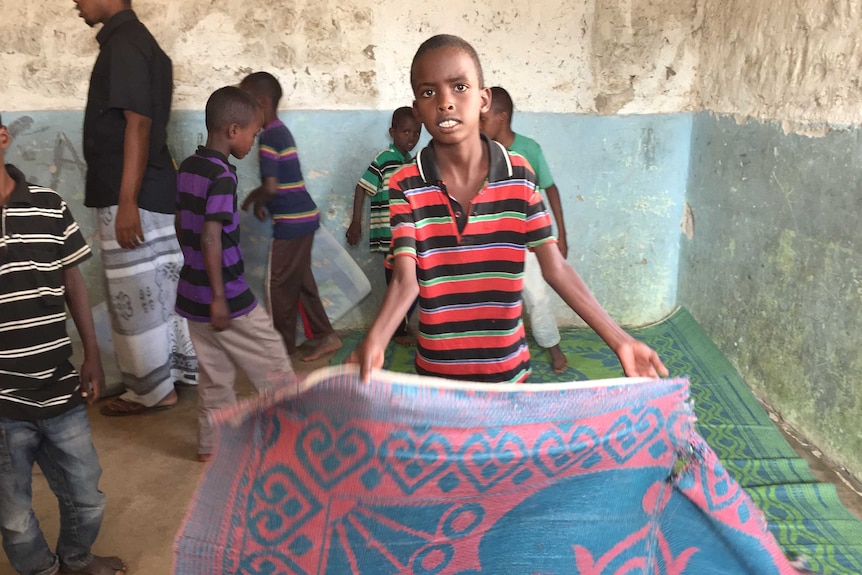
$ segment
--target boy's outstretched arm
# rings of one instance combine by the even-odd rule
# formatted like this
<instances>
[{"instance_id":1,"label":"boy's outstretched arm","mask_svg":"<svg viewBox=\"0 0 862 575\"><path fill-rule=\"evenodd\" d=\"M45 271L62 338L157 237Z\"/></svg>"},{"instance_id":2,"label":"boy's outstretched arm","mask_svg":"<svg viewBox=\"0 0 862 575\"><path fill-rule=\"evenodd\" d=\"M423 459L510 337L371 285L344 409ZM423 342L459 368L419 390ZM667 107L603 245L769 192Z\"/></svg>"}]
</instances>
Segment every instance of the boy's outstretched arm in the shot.
<instances>
[{"instance_id":1,"label":"boy's outstretched arm","mask_svg":"<svg viewBox=\"0 0 862 575\"><path fill-rule=\"evenodd\" d=\"M564 260L560 251L551 241L534 248L542 270L544 279L563 299L608 345L617 354L626 375L630 377L649 377L668 376L668 371L654 350L645 344L636 340L624 331L606 312L592 294L578 273Z\"/></svg>"},{"instance_id":2,"label":"boy's outstretched arm","mask_svg":"<svg viewBox=\"0 0 862 575\"><path fill-rule=\"evenodd\" d=\"M204 224L201 236L201 248L205 267L212 293L212 300L210 306L210 318L212 329L216 331L223 331L229 326L229 309L226 301L225 290L222 273L222 253L223 249L222 238L223 222L207 220Z\"/></svg>"},{"instance_id":3,"label":"boy's outstretched arm","mask_svg":"<svg viewBox=\"0 0 862 575\"><path fill-rule=\"evenodd\" d=\"M347 243L352 246L357 244L361 237L361 225L363 209L366 192L361 186L357 184L354 194L353 210L352 221L346 233Z\"/></svg>"},{"instance_id":4,"label":"boy's outstretched arm","mask_svg":"<svg viewBox=\"0 0 862 575\"><path fill-rule=\"evenodd\" d=\"M79 374L82 391L81 395L86 399L88 404L92 404L100 398L104 384L104 373L100 358L100 353L94 327L92 313L89 303L86 286L79 269L75 266L64 269L65 300L82 342L84 353L84 358Z\"/></svg>"},{"instance_id":5,"label":"boy's outstretched arm","mask_svg":"<svg viewBox=\"0 0 862 575\"><path fill-rule=\"evenodd\" d=\"M419 293L419 287L416 274L416 261L411 257L395 257L394 262L393 277L386 291L382 305L368 333L362 342L348 358L345 363L359 364L362 382L368 382L372 369L380 369L383 364L385 348Z\"/></svg>"}]
</instances>

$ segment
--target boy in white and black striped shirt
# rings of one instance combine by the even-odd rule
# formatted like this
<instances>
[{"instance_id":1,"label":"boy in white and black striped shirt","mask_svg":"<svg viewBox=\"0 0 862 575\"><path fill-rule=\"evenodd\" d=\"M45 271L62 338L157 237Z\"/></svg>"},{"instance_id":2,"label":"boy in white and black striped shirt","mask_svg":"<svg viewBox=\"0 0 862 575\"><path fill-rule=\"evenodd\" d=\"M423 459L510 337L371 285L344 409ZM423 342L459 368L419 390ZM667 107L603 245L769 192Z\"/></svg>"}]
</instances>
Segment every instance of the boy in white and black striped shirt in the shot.
<instances>
[{"instance_id":1,"label":"boy in white and black striped shirt","mask_svg":"<svg viewBox=\"0 0 862 575\"><path fill-rule=\"evenodd\" d=\"M101 526L106 497L98 488L101 470L91 437L84 401L92 403L99 397L104 378L86 287L78 267L91 253L65 202L52 190L27 183L23 174L12 165L4 165L5 151L11 145L11 136L0 118L0 224L0 531L5 551L13 568L20 573L59 573L126 572L123 562L117 558L96 557L89 552ZM56 552L49 549L32 509L31 477L34 463L38 463L61 506L61 530ZM67 305L84 345L84 359L79 375L69 361L73 351L66 330Z\"/></svg>"}]
</instances>

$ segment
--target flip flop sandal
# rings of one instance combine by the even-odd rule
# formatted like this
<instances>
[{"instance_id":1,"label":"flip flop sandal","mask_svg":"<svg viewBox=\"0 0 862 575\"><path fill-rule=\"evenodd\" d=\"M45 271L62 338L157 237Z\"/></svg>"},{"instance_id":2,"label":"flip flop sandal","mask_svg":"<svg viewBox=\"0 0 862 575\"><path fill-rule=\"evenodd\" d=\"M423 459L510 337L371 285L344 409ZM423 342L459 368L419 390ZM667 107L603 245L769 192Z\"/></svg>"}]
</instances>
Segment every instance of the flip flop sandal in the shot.
<instances>
[{"instance_id":1,"label":"flip flop sandal","mask_svg":"<svg viewBox=\"0 0 862 575\"><path fill-rule=\"evenodd\" d=\"M61 565L59 570L58 575L116 575L117 572L126 574L126 566L120 558L115 556L107 557L94 556L89 564L80 569L74 570Z\"/></svg>"},{"instance_id":2,"label":"flip flop sandal","mask_svg":"<svg viewBox=\"0 0 862 575\"><path fill-rule=\"evenodd\" d=\"M102 406L99 411L103 415L116 417L138 415L166 410L174 407L175 403L171 404L157 404L153 406L145 406L141 404L127 401L121 398L115 398L108 403Z\"/></svg>"}]
</instances>

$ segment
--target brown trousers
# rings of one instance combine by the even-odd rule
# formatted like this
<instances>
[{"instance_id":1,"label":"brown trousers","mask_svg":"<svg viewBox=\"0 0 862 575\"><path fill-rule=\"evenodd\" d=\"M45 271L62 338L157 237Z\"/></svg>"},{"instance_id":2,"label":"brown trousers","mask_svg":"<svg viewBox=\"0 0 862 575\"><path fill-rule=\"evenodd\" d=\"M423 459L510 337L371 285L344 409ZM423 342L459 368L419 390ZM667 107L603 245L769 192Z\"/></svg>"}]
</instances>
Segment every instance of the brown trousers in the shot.
<instances>
[{"instance_id":1,"label":"brown trousers","mask_svg":"<svg viewBox=\"0 0 862 575\"><path fill-rule=\"evenodd\" d=\"M304 321L311 333L311 339L319 339L334 332L319 295L312 270L311 252L315 234L311 233L301 237L292 239L272 239L270 252L268 290L269 308L275 328L283 338L288 354L296 353L296 324L298 314L301 308Z\"/></svg>"}]
</instances>

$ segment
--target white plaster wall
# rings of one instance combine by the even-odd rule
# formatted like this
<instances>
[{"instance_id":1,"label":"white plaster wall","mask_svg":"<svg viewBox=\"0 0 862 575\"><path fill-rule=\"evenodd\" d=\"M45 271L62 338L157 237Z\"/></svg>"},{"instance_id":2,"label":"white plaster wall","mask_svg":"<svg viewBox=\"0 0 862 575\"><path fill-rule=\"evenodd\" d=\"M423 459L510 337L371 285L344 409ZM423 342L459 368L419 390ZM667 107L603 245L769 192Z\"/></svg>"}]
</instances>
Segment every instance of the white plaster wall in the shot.
<instances>
[{"instance_id":1,"label":"white plaster wall","mask_svg":"<svg viewBox=\"0 0 862 575\"><path fill-rule=\"evenodd\" d=\"M701 45L699 89L703 107L716 112L736 115L741 122L748 117L783 121L785 130L817 135L833 127L857 126L862 120L862 16L862 4L857 0L705 0Z\"/></svg>"},{"instance_id":2,"label":"white plaster wall","mask_svg":"<svg viewBox=\"0 0 862 575\"><path fill-rule=\"evenodd\" d=\"M408 83L409 64L418 45L429 36L444 32L460 35L475 45L483 61L487 83L505 85L521 110L566 113L665 113L692 110L696 103L694 87L697 75L699 14L694 0L584 0L579 2L492 0L442 0L435 2L405 2L401 0L298 0L291 3L268 0L134 0L133 7L173 59L175 71L175 109L200 109L213 88L236 82L253 70L264 69L276 73L288 93L283 106L295 109L390 109L412 101ZM34 0L0 0L0 77L4 78L2 110L81 110L85 98L90 69L97 52L95 33L78 18L72 0L45 2Z\"/></svg>"}]
</instances>

